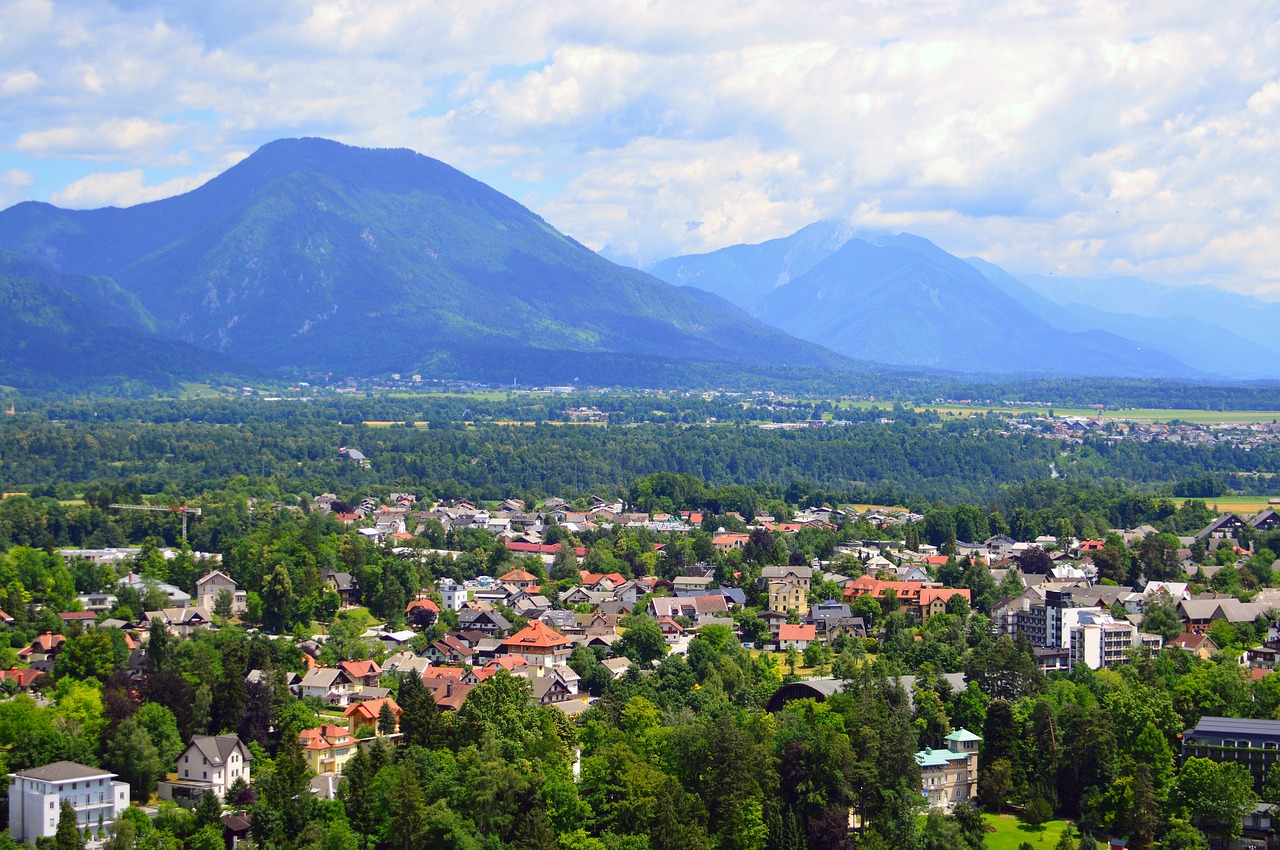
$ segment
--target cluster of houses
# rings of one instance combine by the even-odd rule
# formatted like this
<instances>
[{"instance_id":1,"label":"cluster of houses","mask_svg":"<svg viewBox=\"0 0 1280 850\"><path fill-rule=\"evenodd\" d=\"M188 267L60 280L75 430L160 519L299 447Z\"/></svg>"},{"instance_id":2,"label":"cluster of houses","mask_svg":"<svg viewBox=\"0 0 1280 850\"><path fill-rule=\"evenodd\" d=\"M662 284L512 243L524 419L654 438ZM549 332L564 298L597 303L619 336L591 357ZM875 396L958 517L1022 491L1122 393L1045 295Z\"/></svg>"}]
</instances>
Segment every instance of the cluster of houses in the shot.
<instances>
[{"instance_id":1,"label":"cluster of houses","mask_svg":"<svg viewBox=\"0 0 1280 850\"><path fill-rule=\"evenodd\" d=\"M1206 423L1146 423L1107 418L1102 413L1097 416L1072 416L1008 417L1009 431L1021 431L1078 444L1086 438L1101 439L1111 442L1130 440L1141 442L1167 442L1194 445L1229 445L1248 450L1280 441L1280 423L1236 423L1228 422Z\"/></svg>"}]
</instances>

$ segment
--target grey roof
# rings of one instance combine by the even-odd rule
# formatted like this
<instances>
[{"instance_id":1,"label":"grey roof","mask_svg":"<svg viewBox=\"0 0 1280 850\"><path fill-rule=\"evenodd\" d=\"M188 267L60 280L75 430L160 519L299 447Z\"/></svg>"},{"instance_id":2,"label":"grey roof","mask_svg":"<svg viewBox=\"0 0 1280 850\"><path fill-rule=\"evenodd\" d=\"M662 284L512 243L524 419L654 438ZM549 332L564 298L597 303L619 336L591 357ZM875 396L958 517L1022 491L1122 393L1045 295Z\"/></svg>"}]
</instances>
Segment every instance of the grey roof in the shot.
<instances>
[{"instance_id":1,"label":"grey roof","mask_svg":"<svg viewBox=\"0 0 1280 850\"><path fill-rule=\"evenodd\" d=\"M91 767L70 761L63 760L35 768L15 772L13 775L49 782L60 782L109 776L115 778L117 774L98 768Z\"/></svg>"},{"instance_id":2,"label":"grey roof","mask_svg":"<svg viewBox=\"0 0 1280 850\"><path fill-rule=\"evenodd\" d=\"M250 761L254 758L249 750L236 735L228 734L215 736L205 735L194 735L187 749L194 747L213 765L220 765L225 763L236 749L240 749L246 761Z\"/></svg>"},{"instance_id":3,"label":"grey roof","mask_svg":"<svg viewBox=\"0 0 1280 850\"><path fill-rule=\"evenodd\" d=\"M1203 733L1229 733L1247 735L1265 735L1280 736L1280 721L1272 720L1216 717L1209 716L1200 718L1196 726L1191 729L1187 730L1184 737L1198 732Z\"/></svg>"}]
</instances>

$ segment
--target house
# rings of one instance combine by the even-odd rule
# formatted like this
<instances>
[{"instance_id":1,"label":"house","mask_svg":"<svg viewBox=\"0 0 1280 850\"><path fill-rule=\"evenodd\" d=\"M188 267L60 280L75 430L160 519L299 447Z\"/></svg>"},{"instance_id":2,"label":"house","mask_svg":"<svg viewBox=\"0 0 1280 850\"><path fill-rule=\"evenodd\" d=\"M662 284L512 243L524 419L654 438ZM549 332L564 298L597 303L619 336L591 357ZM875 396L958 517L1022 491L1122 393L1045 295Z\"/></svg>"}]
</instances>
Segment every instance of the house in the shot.
<instances>
[{"instance_id":1,"label":"house","mask_svg":"<svg viewBox=\"0 0 1280 850\"><path fill-rule=\"evenodd\" d=\"M440 613L440 608L432 599L417 599L408 603L406 607L406 619L413 628L420 629L431 627L437 621Z\"/></svg>"},{"instance_id":2,"label":"house","mask_svg":"<svg viewBox=\"0 0 1280 850\"><path fill-rule=\"evenodd\" d=\"M129 805L129 789L126 783L118 781L115 773L67 761L57 762L9 774L12 783L8 790L9 832L16 841L34 843L36 839L50 837L56 834L62 801L69 802L76 811L77 823L82 830L96 830L102 835Z\"/></svg>"},{"instance_id":3,"label":"house","mask_svg":"<svg viewBox=\"0 0 1280 850\"><path fill-rule=\"evenodd\" d=\"M57 615L63 623L69 625L73 623L77 623L81 629L96 626L96 616L93 612L87 611L70 611L68 612L61 612Z\"/></svg>"},{"instance_id":4,"label":"house","mask_svg":"<svg viewBox=\"0 0 1280 850\"><path fill-rule=\"evenodd\" d=\"M429 659L418 656L410 651L401 651L385 658L383 664L383 670L384 674L405 675L416 675L421 676L424 671L430 667L431 663Z\"/></svg>"},{"instance_id":5,"label":"house","mask_svg":"<svg viewBox=\"0 0 1280 850\"><path fill-rule=\"evenodd\" d=\"M189 607L167 608L161 610L144 612L143 619L147 624L157 620L164 624L168 632L179 637L188 638L198 629L210 627L212 623L212 616L210 610L201 606Z\"/></svg>"},{"instance_id":6,"label":"house","mask_svg":"<svg viewBox=\"0 0 1280 850\"><path fill-rule=\"evenodd\" d=\"M677 576L672 583L673 589L677 591L682 590L707 590L714 582L714 576Z\"/></svg>"},{"instance_id":7,"label":"house","mask_svg":"<svg viewBox=\"0 0 1280 850\"><path fill-rule=\"evenodd\" d=\"M689 597L650 597L649 613L656 620L666 617L686 617L691 620L695 620L704 615L718 616L728 614L728 607L724 597L718 594Z\"/></svg>"},{"instance_id":8,"label":"house","mask_svg":"<svg viewBox=\"0 0 1280 850\"><path fill-rule=\"evenodd\" d=\"M925 749L915 754L915 760L921 770L921 792L930 808L940 808L949 813L959 803L977 798L978 782L978 746L983 739L962 727L944 738L948 748L944 750Z\"/></svg>"},{"instance_id":9,"label":"house","mask_svg":"<svg viewBox=\"0 0 1280 850\"><path fill-rule=\"evenodd\" d=\"M443 710L458 711L474 686L453 678L437 678L424 680L424 684L432 693L436 705Z\"/></svg>"},{"instance_id":10,"label":"house","mask_svg":"<svg viewBox=\"0 0 1280 850\"><path fill-rule=\"evenodd\" d=\"M185 607L191 603L191 595L173 585L144 578L136 573L130 573L116 581L116 587L132 587L145 597L151 589L159 590L167 596L170 602L170 607Z\"/></svg>"},{"instance_id":11,"label":"house","mask_svg":"<svg viewBox=\"0 0 1280 850\"><path fill-rule=\"evenodd\" d=\"M237 584L234 580L220 571L216 570L201 577L196 583L196 594L197 604L209 610L213 611L220 595L224 590L230 593L232 602L231 609L232 614L244 613L247 609L247 595L246 591L238 589Z\"/></svg>"},{"instance_id":12,"label":"house","mask_svg":"<svg viewBox=\"0 0 1280 850\"><path fill-rule=\"evenodd\" d=\"M0 670L0 682L10 681L14 682L19 690L26 690L38 676L43 672L35 668L22 669L15 667L7 670Z\"/></svg>"},{"instance_id":13,"label":"house","mask_svg":"<svg viewBox=\"0 0 1280 850\"><path fill-rule=\"evenodd\" d=\"M367 660L365 661L342 661L339 666L353 686L361 688L378 686L383 671L376 661Z\"/></svg>"},{"instance_id":14,"label":"house","mask_svg":"<svg viewBox=\"0 0 1280 850\"><path fill-rule=\"evenodd\" d=\"M684 633L684 629L669 616L663 616L658 622L658 626L664 637L669 642L674 642Z\"/></svg>"},{"instance_id":15,"label":"house","mask_svg":"<svg viewBox=\"0 0 1280 850\"><path fill-rule=\"evenodd\" d=\"M601 662L609 672L611 677L615 680L625 675L632 665L630 659L623 656L618 658L608 659Z\"/></svg>"},{"instance_id":16,"label":"house","mask_svg":"<svg viewBox=\"0 0 1280 850\"><path fill-rule=\"evenodd\" d=\"M1194 539L1207 545L1212 541L1217 540L1236 539L1238 535L1247 525L1242 519L1233 513L1227 513L1215 519L1194 535Z\"/></svg>"},{"instance_id":17,"label":"house","mask_svg":"<svg viewBox=\"0 0 1280 850\"><path fill-rule=\"evenodd\" d=\"M186 806L194 806L206 791L212 791L220 800L225 799L227 789L240 778L248 785L251 781L250 761L254 758L247 746L234 734L193 736L187 748L177 759L175 778L162 781L157 789L160 799L173 801Z\"/></svg>"},{"instance_id":18,"label":"house","mask_svg":"<svg viewBox=\"0 0 1280 850\"><path fill-rule=\"evenodd\" d=\"M423 651L423 656L429 659L435 664L450 665L469 664L475 651L454 635L447 635L440 640L433 643Z\"/></svg>"},{"instance_id":19,"label":"house","mask_svg":"<svg viewBox=\"0 0 1280 850\"><path fill-rule=\"evenodd\" d=\"M355 689L343 669L318 667L307 671L301 682L301 696L318 698L328 704L344 707L349 704L350 698Z\"/></svg>"},{"instance_id":20,"label":"house","mask_svg":"<svg viewBox=\"0 0 1280 850\"><path fill-rule=\"evenodd\" d=\"M1172 640L1169 645L1177 647L1207 661L1220 649L1208 634L1196 634L1188 632L1184 632Z\"/></svg>"},{"instance_id":21,"label":"house","mask_svg":"<svg viewBox=\"0 0 1280 850\"><path fill-rule=\"evenodd\" d=\"M749 535L738 533L724 533L713 536L712 540L713 544L717 551L722 552L726 552L744 549L749 540Z\"/></svg>"},{"instance_id":22,"label":"house","mask_svg":"<svg viewBox=\"0 0 1280 850\"><path fill-rule=\"evenodd\" d=\"M517 568L510 571L498 579L505 584L509 584L521 589L526 589L537 586L541 583L537 576L522 569Z\"/></svg>"},{"instance_id":23,"label":"house","mask_svg":"<svg viewBox=\"0 0 1280 850\"><path fill-rule=\"evenodd\" d=\"M549 667L566 662L573 646L569 639L556 632L540 620L532 620L522 629L502 642L502 647L508 654L521 656L533 667Z\"/></svg>"},{"instance_id":24,"label":"house","mask_svg":"<svg viewBox=\"0 0 1280 850\"><path fill-rule=\"evenodd\" d=\"M38 663L47 663L48 669L52 669L52 663L61 649L66 640L65 636L47 631L34 639L31 644L21 650L17 653L19 660L34 665Z\"/></svg>"},{"instance_id":25,"label":"house","mask_svg":"<svg viewBox=\"0 0 1280 850\"><path fill-rule=\"evenodd\" d=\"M325 724L316 728L305 730L298 736L309 769L315 774L341 773L345 765L355 753L357 745L346 728L332 724Z\"/></svg>"},{"instance_id":26,"label":"house","mask_svg":"<svg viewBox=\"0 0 1280 850\"><path fill-rule=\"evenodd\" d=\"M343 715L351 729L359 731L362 727L370 727L374 730L374 734L379 736L383 734L378 728L383 706L387 706L396 720L396 731L398 731L399 718L403 712L393 698L387 697L353 703L345 710Z\"/></svg>"},{"instance_id":27,"label":"house","mask_svg":"<svg viewBox=\"0 0 1280 850\"><path fill-rule=\"evenodd\" d=\"M337 593L343 608L351 607L359 603L358 582L350 573L336 571L329 569L323 569L320 573L321 582Z\"/></svg>"},{"instance_id":28,"label":"house","mask_svg":"<svg viewBox=\"0 0 1280 850\"><path fill-rule=\"evenodd\" d=\"M579 677L568 665L557 665L548 669L544 674L531 678L532 690L532 700L544 706L577 698Z\"/></svg>"},{"instance_id":29,"label":"house","mask_svg":"<svg viewBox=\"0 0 1280 850\"><path fill-rule=\"evenodd\" d=\"M511 624L502 614L492 610L462 609L458 613L459 629L466 631L479 631L491 636L496 634L508 632L511 628Z\"/></svg>"},{"instance_id":30,"label":"house","mask_svg":"<svg viewBox=\"0 0 1280 850\"><path fill-rule=\"evenodd\" d=\"M800 651L806 649L808 645L816 640L816 626L812 624L781 624L777 635L780 648L785 651L793 647Z\"/></svg>"},{"instance_id":31,"label":"house","mask_svg":"<svg viewBox=\"0 0 1280 850\"><path fill-rule=\"evenodd\" d=\"M769 610L758 613L758 618L768 626L771 637L776 640L778 637L781 626L787 624L788 620L788 616L784 613L778 611Z\"/></svg>"}]
</instances>

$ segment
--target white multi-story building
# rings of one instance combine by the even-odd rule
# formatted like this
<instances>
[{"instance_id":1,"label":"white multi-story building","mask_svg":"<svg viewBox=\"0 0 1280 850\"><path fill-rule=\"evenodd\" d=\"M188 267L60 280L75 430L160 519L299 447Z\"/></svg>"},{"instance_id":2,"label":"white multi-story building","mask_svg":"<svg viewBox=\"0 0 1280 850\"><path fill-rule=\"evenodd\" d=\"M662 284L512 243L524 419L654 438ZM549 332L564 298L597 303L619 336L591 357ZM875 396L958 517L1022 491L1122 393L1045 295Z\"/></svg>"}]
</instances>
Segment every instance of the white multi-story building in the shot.
<instances>
[{"instance_id":1,"label":"white multi-story building","mask_svg":"<svg viewBox=\"0 0 1280 850\"><path fill-rule=\"evenodd\" d=\"M442 600L445 609L456 611L461 609L468 599L468 592L465 586L456 583L447 578L440 581L438 587Z\"/></svg>"},{"instance_id":2,"label":"white multi-story building","mask_svg":"<svg viewBox=\"0 0 1280 850\"><path fill-rule=\"evenodd\" d=\"M1093 609L1081 609L1075 623L1069 627L1069 666L1082 663L1094 669L1124 664L1138 648L1144 647L1157 652L1161 647L1162 641L1159 636L1142 633L1131 622L1115 620L1110 614Z\"/></svg>"},{"instance_id":3,"label":"white multi-story building","mask_svg":"<svg viewBox=\"0 0 1280 850\"><path fill-rule=\"evenodd\" d=\"M102 834L129 805L128 784L116 780L116 774L68 761L59 761L40 767L9 774L12 784L9 789L9 832L17 842L33 842L38 838L56 835L63 800L69 802L76 811L78 825L82 831L87 828L95 834Z\"/></svg>"}]
</instances>

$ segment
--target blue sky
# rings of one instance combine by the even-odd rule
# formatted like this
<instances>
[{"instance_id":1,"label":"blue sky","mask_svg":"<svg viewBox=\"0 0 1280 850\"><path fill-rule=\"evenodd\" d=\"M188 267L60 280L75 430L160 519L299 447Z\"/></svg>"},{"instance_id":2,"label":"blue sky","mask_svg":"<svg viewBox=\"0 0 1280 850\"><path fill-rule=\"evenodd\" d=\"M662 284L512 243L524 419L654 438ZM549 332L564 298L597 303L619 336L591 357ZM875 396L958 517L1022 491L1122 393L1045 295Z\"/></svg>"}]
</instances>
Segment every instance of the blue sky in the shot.
<instances>
[{"instance_id":1,"label":"blue sky","mask_svg":"<svg viewBox=\"0 0 1280 850\"><path fill-rule=\"evenodd\" d=\"M1011 269L1088 276L1133 274L1168 283L1206 283L1280 299L1280 6L1275 2L888 2L477 2L174 0L0 1L0 207L32 198L77 207L132 204L189 190L276 137L318 135L366 146L408 147L455 165L518 199L585 244L645 265L672 255L781 236L819 218L840 218L862 227L918 232L959 255L978 255Z\"/></svg>"}]
</instances>

